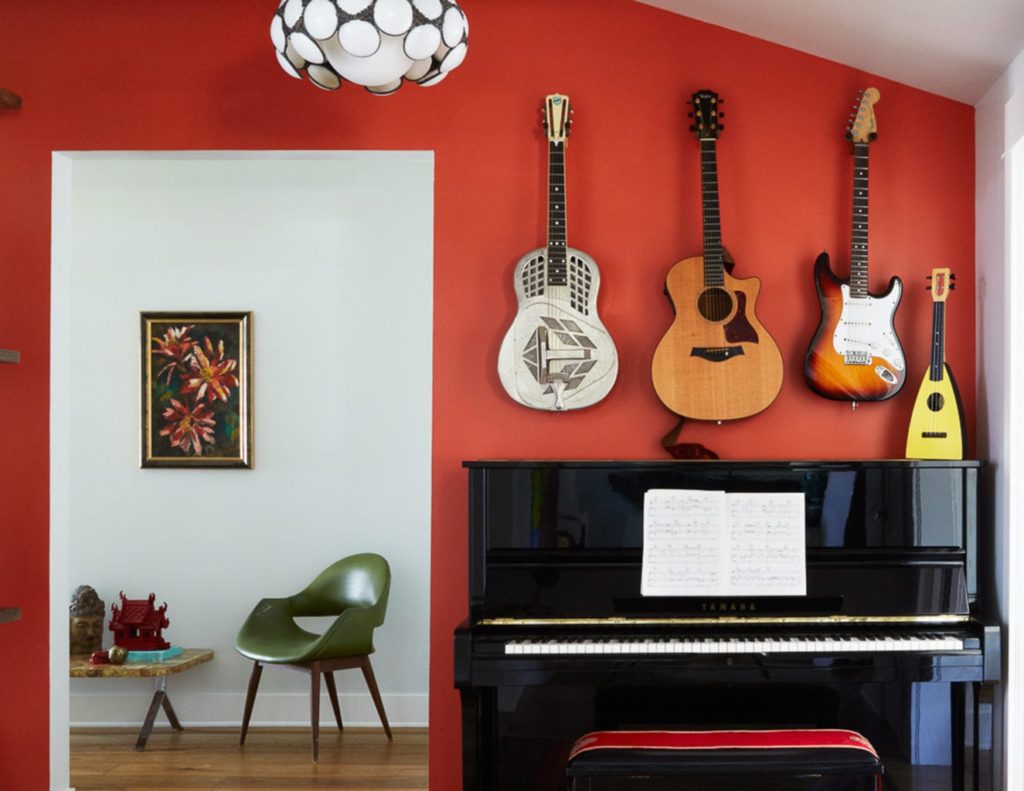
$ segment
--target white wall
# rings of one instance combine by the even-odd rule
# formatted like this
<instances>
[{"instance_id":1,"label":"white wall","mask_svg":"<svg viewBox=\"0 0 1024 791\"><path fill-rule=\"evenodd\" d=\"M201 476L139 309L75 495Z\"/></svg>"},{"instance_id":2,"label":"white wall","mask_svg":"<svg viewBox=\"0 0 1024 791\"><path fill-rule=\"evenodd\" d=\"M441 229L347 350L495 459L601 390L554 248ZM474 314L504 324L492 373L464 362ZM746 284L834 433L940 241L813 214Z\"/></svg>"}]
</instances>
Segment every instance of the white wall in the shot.
<instances>
[{"instance_id":1,"label":"white wall","mask_svg":"<svg viewBox=\"0 0 1024 791\"><path fill-rule=\"evenodd\" d=\"M976 271L978 282L978 455L990 461L993 498L991 520L995 527L995 542L992 553L997 585L996 609L1002 623L1019 622L1024 600L1019 592L1014 593L1011 566L1019 572L1024 562L1024 544L1010 529L1024 517L1024 454L1014 448L1014 426L1024 427L1024 406L1021 402L1021 370L1024 365L1024 323L1018 309L1024 290L1019 276L1021 261L1012 262L1011 238L1024 226L1024 193L1011 200L1011 150L1024 134L1024 51L976 106ZM1015 629L1003 631L1007 647L1004 678L997 704L997 722L1003 726L1001 737L1005 762L1002 787L1018 790L1024 787L1024 759L1016 748L1024 725L1024 706L1017 688L1024 679L1023 644Z\"/></svg>"},{"instance_id":2,"label":"white wall","mask_svg":"<svg viewBox=\"0 0 1024 791\"><path fill-rule=\"evenodd\" d=\"M54 465L53 542L66 542L68 574L54 584L54 630L65 629L69 594L77 584L92 584L109 607L122 589L132 598L154 593L169 605L166 635L174 645L214 648L214 662L169 680L170 695L183 724L238 724L250 665L232 649L238 628L258 598L294 594L325 566L350 552L375 551L390 559L393 582L387 620L376 636L375 671L392 725L424 725L427 721L432 312L433 156L425 152L233 154L211 152L186 154L55 154L53 430ZM139 314L141 310L252 310L254 333L254 468L250 470L139 469ZM71 683L70 723L139 725L153 690L147 680L89 680ZM267 669L252 724L308 724L308 686L304 675ZM346 724L379 724L359 672L337 674ZM66 643L56 638L54 667L66 666Z\"/></svg>"}]
</instances>

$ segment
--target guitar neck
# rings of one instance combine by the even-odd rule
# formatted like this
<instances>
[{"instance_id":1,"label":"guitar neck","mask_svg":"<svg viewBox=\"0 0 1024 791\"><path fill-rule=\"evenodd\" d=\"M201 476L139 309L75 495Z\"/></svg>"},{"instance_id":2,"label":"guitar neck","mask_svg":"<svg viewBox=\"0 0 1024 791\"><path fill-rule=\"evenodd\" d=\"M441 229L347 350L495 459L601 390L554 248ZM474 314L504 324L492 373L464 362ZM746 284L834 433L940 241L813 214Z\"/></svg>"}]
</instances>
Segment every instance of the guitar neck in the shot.
<instances>
[{"instance_id":1,"label":"guitar neck","mask_svg":"<svg viewBox=\"0 0 1024 791\"><path fill-rule=\"evenodd\" d=\"M548 196L547 286L567 285L566 245L565 152L565 143L549 141Z\"/></svg>"},{"instance_id":2,"label":"guitar neck","mask_svg":"<svg viewBox=\"0 0 1024 791\"><path fill-rule=\"evenodd\" d=\"M850 291L852 297L868 297L868 143L853 143L854 165L851 235L850 280Z\"/></svg>"},{"instance_id":3,"label":"guitar neck","mask_svg":"<svg viewBox=\"0 0 1024 791\"><path fill-rule=\"evenodd\" d=\"M720 219L716 151L716 140L712 139L700 139L702 195L704 287L724 285L724 279Z\"/></svg>"},{"instance_id":4,"label":"guitar neck","mask_svg":"<svg viewBox=\"0 0 1024 791\"><path fill-rule=\"evenodd\" d=\"M944 334L945 312L945 302L936 300L933 304L933 321L930 368L929 377L932 381L942 381L944 372Z\"/></svg>"}]
</instances>

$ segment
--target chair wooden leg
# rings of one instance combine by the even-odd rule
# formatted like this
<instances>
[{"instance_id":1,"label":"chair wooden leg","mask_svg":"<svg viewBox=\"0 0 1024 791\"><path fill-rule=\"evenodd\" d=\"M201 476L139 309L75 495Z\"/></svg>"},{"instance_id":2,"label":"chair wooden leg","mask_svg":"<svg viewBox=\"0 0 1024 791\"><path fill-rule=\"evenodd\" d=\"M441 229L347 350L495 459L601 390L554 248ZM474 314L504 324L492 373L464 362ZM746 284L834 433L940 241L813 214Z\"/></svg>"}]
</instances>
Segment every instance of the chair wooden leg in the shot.
<instances>
[{"instance_id":1,"label":"chair wooden leg","mask_svg":"<svg viewBox=\"0 0 1024 791\"><path fill-rule=\"evenodd\" d=\"M333 672L328 671L323 674L330 700L333 709L336 722L339 730L343 730L343 725Z\"/></svg>"},{"instance_id":2,"label":"chair wooden leg","mask_svg":"<svg viewBox=\"0 0 1024 791\"><path fill-rule=\"evenodd\" d=\"M321 668L319 661L314 661L310 663L309 669L311 685L311 717L312 739L312 760L315 764L318 759L319 719L320 685Z\"/></svg>"},{"instance_id":3,"label":"chair wooden leg","mask_svg":"<svg viewBox=\"0 0 1024 791\"><path fill-rule=\"evenodd\" d=\"M366 682L388 739L392 740L392 735L369 658L367 655L360 665Z\"/></svg>"},{"instance_id":4,"label":"chair wooden leg","mask_svg":"<svg viewBox=\"0 0 1024 791\"><path fill-rule=\"evenodd\" d=\"M254 703L262 672L262 666L259 662L254 661L250 677L241 728L239 745L244 745L249 724Z\"/></svg>"}]
</instances>

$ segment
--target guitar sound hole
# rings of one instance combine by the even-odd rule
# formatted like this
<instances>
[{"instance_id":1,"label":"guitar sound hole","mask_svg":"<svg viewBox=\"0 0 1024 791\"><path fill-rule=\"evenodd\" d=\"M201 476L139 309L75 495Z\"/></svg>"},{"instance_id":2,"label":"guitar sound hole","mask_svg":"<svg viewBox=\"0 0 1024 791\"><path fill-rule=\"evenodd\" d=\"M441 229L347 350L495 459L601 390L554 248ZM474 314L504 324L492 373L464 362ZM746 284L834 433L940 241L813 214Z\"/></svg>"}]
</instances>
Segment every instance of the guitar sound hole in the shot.
<instances>
[{"instance_id":1,"label":"guitar sound hole","mask_svg":"<svg viewBox=\"0 0 1024 791\"><path fill-rule=\"evenodd\" d=\"M733 307L732 295L724 288L712 287L704 290L698 298L698 311L703 318L710 322L721 322L731 314Z\"/></svg>"},{"instance_id":2,"label":"guitar sound hole","mask_svg":"<svg viewBox=\"0 0 1024 791\"><path fill-rule=\"evenodd\" d=\"M930 410L934 412L940 411L944 405L944 397L939 393L931 393L927 400L927 405Z\"/></svg>"}]
</instances>

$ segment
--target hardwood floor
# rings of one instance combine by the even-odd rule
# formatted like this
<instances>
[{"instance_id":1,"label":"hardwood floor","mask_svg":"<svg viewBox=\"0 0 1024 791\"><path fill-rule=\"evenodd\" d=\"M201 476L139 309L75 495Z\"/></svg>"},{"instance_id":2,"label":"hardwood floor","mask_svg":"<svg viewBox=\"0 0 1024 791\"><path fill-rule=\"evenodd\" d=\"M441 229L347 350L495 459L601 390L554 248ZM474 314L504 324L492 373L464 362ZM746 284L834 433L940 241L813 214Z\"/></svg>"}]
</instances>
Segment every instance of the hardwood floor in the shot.
<instances>
[{"instance_id":1,"label":"hardwood floor","mask_svg":"<svg viewBox=\"0 0 1024 791\"><path fill-rule=\"evenodd\" d=\"M221 791L280 791L295 789L318 789L428 791L427 754L428 737L426 729L394 729L394 740L390 743L380 729L321 729L318 764L312 764L309 729L250 729L244 748L238 746L238 730L189 728L182 732L156 728L152 733L146 750L137 753L133 748L138 733L127 729L71 730L71 786L79 791L199 791L206 788Z\"/></svg>"}]
</instances>

